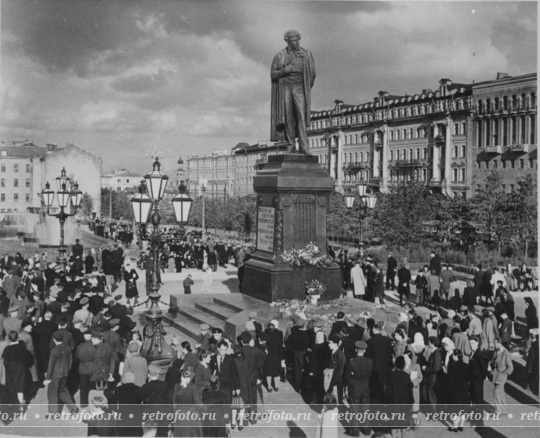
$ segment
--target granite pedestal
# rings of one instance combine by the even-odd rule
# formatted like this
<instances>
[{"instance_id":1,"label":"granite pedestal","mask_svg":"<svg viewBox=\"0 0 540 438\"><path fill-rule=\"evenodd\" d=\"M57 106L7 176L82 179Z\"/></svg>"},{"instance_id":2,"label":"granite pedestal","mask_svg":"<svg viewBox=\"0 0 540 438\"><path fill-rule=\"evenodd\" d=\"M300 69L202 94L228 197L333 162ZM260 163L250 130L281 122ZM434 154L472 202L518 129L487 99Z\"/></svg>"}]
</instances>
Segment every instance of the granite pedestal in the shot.
<instances>
[{"instance_id":1,"label":"granite pedestal","mask_svg":"<svg viewBox=\"0 0 540 438\"><path fill-rule=\"evenodd\" d=\"M285 251L304 248L310 242L316 244L320 250L320 255L327 255L326 213L330 195L334 188L334 180L323 167L318 164L317 157L298 154L285 154L268 156L268 162L261 165L254 179L254 189L257 195L257 246L252 258L246 261L242 289L242 293L268 302L284 299L304 299L306 295L305 282L316 278L327 286L328 291L321 299L331 299L339 297L342 292L341 272L338 265L334 263L327 268L306 267L295 269L290 265L283 262L282 255Z\"/></svg>"}]
</instances>

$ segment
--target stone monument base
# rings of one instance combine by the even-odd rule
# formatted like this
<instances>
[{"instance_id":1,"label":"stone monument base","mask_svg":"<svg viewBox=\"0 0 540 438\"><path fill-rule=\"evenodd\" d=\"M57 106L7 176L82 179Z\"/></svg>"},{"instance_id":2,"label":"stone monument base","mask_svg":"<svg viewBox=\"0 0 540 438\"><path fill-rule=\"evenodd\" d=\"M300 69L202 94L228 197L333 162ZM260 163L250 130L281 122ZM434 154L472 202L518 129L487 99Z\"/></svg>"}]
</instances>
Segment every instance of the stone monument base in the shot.
<instances>
[{"instance_id":1,"label":"stone monument base","mask_svg":"<svg viewBox=\"0 0 540 438\"><path fill-rule=\"evenodd\" d=\"M342 291L342 278L339 266L328 268L307 267L294 269L289 264L277 264L259 259L253 258L246 262L242 287L242 293L267 302L272 302L278 300L284 300L297 299L302 300L306 298L305 281L318 280L327 287L327 292L321 297L321 301L333 299L341 297Z\"/></svg>"}]
</instances>

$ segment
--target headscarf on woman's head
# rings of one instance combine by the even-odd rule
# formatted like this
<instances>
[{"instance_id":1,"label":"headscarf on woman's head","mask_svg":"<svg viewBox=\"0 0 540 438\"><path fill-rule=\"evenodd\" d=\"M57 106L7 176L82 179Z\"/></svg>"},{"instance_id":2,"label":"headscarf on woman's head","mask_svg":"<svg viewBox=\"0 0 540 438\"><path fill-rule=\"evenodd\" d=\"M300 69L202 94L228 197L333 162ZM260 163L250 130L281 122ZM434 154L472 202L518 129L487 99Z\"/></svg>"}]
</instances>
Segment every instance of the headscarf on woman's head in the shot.
<instances>
[{"instance_id":1,"label":"headscarf on woman's head","mask_svg":"<svg viewBox=\"0 0 540 438\"><path fill-rule=\"evenodd\" d=\"M272 324L276 330L277 328L278 330L279 326L278 321L275 319L274 319L270 321L270 324Z\"/></svg>"},{"instance_id":2,"label":"headscarf on woman's head","mask_svg":"<svg viewBox=\"0 0 540 438\"><path fill-rule=\"evenodd\" d=\"M447 344L451 350L453 350L455 349L455 345L453 341L449 338L448 337L444 337L441 342L441 345Z\"/></svg>"},{"instance_id":3,"label":"headscarf on woman's head","mask_svg":"<svg viewBox=\"0 0 540 438\"><path fill-rule=\"evenodd\" d=\"M414 336L414 340L412 344L410 345L414 352L417 354L421 353L425 348L425 342L422 333L418 332L416 332Z\"/></svg>"},{"instance_id":4,"label":"headscarf on woman's head","mask_svg":"<svg viewBox=\"0 0 540 438\"><path fill-rule=\"evenodd\" d=\"M247 331L255 331L256 329L253 321L249 320L251 321L247 321L245 326Z\"/></svg>"},{"instance_id":5,"label":"headscarf on woman's head","mask_svg":"<svg viewBox=\"0 0 540 438\"><path fill-rule=\"evenodd\" d=\"M405 312L401 312L401 314L400 312L398 316L399 318L399 322L408 322L408 317L406 313Z\"/></svg>"}]
</instances>

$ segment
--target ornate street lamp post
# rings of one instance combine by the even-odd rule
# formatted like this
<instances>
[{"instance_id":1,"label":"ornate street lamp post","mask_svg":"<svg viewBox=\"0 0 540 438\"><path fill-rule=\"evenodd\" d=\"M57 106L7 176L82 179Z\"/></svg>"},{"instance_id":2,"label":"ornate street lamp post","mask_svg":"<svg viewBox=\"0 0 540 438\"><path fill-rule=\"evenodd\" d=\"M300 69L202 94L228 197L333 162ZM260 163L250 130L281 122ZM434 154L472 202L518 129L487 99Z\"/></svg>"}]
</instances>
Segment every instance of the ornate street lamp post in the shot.
<instances>
[{"instance_id":1,"label":"ornate street lamp post","mask_svg":"<svg viewBox=\"0 0 540 438\"><path fill-rule=\"evenodd\" d=\"M152 232L148 237L141 236L141 240L149 240L153 264L152 284L151 291L146 302L150 301L150 306L145 313L147 324L144 330L145 337L141 351L141 355L146 358L148 363L153 363L161 367L163 376L173 359L171 349L164 338L165 332L162 325L163 313L158 304L161 297L158 292L159 286L158 278L160 253L162 247L169 238L165 233L158 231L161 219L158 209L159 203L163 197L168 180L167 176L160 171L160 164L156 156L153 166L153 171L146 175L139 188L139 193L131 199L135 222L140 225L150 222L153 228ZM192 199L185 194L185 186L182 181L179 188L180 192L173 200L174 210L177 222L183 226L187 223L192 203Z\"/></svg>"},{"instance_id":2,"label":"ornate street lamp post","mask_svg":"<svg viewBox=\"0 0 540 438\"><path fill-rule=\"evenodd\" d=\"M364 183L361 178L357 186L357 192L360 199L359 228L359 234L360 256L363 257L364 253L363 230L363 222L368 210L374 209L376 204L377 200L376 196L372 194L368 194L368 185ZM346 206L349 210L353 208L356 196L350 192L345 195Z\"/></svg>"},{"instance_id":3,"label":"ornate street lamp post","mask_svg":"<svg viewBox=\"0 0 540 438\"><path fill-rule=\"evenodd\" d=\"M70 178L67 177L65 168L63 168L60 177L56 178L58 190L56 194L57 196L60 212L56 214L51 214L49 211L53 204L55 193L50 187L49 181L47 182L41 194L44 203L47 208L47 214L52 217L56 217L60 223L60 242L59 255L57 261L65 266L67 263L67 259L65 256L66 249L64 243L64 226L68 217L74 216L82 200L82 193L79 189L78 183L76 182L71 183ZM65 210L69 204L71 198L73 212L67 213ZM69 183L71 191L67 189Z\"/></svg>"},{"instance_id":4,"label":"ornate street lamp post","mask_svg":"<svg viewBox=\"0 0 540 438\"><path fill-rule=\"evenodd\" d=\"M205 235L205 199L206 185L208 181L205 179L201 179L200 182L201 189L202 195L202 230L201 239L204 243Z\"/></svg>"}]
</instances>

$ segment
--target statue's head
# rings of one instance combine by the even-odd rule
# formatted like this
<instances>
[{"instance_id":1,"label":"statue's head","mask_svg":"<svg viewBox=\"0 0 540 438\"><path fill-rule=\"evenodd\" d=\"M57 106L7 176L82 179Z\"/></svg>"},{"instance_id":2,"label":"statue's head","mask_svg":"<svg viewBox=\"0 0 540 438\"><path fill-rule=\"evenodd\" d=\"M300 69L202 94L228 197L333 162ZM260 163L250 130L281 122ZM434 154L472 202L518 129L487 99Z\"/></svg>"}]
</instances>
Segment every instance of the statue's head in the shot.
<instances>
[{"instance_id":1,"label":"statue's head","mask_svg":"<svg viewBox=\"0 0 540 438\"><path fill-rule=\"evenodd\" d=\"M299 42L301 38L301 37L300 33L295 30L290 30L286 32L284 36L284 40L287 42L289 47L296 49L299 47Z\"/></svg>"}]
</instances>

